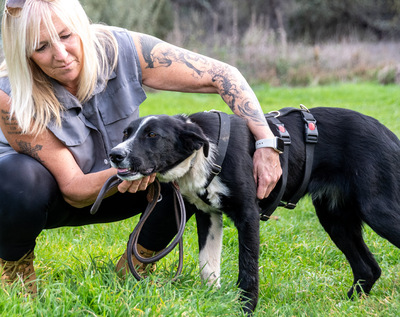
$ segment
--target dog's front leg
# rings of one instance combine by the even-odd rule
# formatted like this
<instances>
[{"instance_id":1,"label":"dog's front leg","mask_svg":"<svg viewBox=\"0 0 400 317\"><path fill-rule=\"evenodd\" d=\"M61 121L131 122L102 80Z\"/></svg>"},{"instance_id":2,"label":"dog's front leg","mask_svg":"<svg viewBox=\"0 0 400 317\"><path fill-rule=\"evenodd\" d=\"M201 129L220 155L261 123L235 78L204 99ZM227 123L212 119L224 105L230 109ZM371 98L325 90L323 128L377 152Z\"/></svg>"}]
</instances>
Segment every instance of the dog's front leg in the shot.
<instances>
[{"instance_id":1,"label":"dog's front leg","mask_svg":"<svg viewBox=\"0 0 400 317\"><path fill-rule=\"evenodd\" d=\"M241 299L244 304L243 310L248 314L252 314L256 307L258 300L259 276L258 260L259 258L259 216L258 212L250 211L247 210L247 212L243 212L244 216L240 217L235 220L235 224L238 230L239 246L239 267L238 286L243 290Z\"/></svg>"},{"instance_id":2,"label":"dog's front leg","mask_svg":"<svg viewBox=\"0 0 400 317\"><path fill-rule=\"evenodd\" d=\"M218 213L206 213L199 210L196 214L199 248L199 261L201 278L209 285L215 285L216 287L220 287L220 262L222 246L222 214Z\"/></svg>"}]
</instances>

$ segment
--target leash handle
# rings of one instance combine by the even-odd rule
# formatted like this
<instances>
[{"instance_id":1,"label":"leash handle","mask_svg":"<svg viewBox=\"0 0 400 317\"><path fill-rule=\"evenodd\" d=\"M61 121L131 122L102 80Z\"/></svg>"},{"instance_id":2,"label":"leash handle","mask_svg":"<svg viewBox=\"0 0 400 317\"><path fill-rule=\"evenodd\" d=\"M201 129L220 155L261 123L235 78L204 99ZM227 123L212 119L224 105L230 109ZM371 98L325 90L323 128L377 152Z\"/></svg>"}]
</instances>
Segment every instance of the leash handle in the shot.
<instances>
[{"instance_id":1,"label":"leash handle","mask_svg":"<svg viewBox=\"0 0 400 317\"><path fill-rule=\"evenodd\" d=\"M172 183L175 195L174 196L174 200L175 214L177 223L178 231L173 241L163 250L154 256L149 258L144 258L138 254L137 249L138 238L144 224L154 209L155 205L157 204L161 189L158 179L156 179L153 186L156 186L152 201L148 205L137 225L131 234L127 245L128 265L132 273L137 280L141 280L142 278L136 270L133 263L131 255L133 254L137 260L143 263L151 263L159 260L164 257L172 251L179 242L179 263L176 275L172 280L173 283L181 273L183 265L183 240L182 238L186 223L186 212L183 198L176 183ZM179 205L180 215L178 212L178 203Z\"/></svg>"},{"instance_id":2,"label":"leash handle","mask_svg":"<svg viewBox=\"0 0 400 317\"><path fill-rule=\"evenodd\" d=\"M114 175L109 178L106 181L100 191L95 201L90 210L90 213L93 215L97 212L105 195L112 189L120 184L123 180L119 179L117 175Z\"/></svg>"},{"instance_id":3,"label":"leash handle","mask_svg":"<svg viewBox=\"0 0 400 317\"><path fill-rule=\"evenodd\" d=\"M172 251L179 242L179 262L177 272L172 281L175 281L182 271L183 265L183 240L182 238L186 223L186 211L184 201L179 189L179 187L176 183L172 183L174 191L174 205L176 221L178 232L169 246L156 255L150 258L144 258L137 253L137 245L138 237L144 224L154 209L157 203L161 193L161 187L158 179L156 178L154 183L155 189L153 199L149 202L147 207L135 228L131 234L129 239L127 248L128 252L128 264L131 271L137 280L141 280L142 278L137 272L132 261L131 255L134 254L139 261L143 263L152 263L164 257ZM101 189L96 200L89 212L93 215L97 212L104 197L110 190L119 185L123 181L116 175L112 175L105 183ZM180 215L178 212L178 203L179 205Z\"/></svg>"}]
</instances>

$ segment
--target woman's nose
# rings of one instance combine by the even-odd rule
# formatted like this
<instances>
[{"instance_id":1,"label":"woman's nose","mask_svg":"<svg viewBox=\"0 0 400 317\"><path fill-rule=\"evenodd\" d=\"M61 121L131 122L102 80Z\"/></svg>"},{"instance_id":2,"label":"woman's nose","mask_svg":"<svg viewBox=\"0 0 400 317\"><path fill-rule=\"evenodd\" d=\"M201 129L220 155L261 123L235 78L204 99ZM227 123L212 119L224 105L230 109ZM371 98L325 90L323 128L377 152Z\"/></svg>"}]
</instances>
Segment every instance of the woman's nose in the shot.
<instances>
[{"instance_id":1,"label":"woman's nose","mask_svg":"<svg viewBox=\"0 0 400 317\"><path fill-rule=\"evenodd\" d=\"M55 42L57 43L53 43L53 55L54 59L58 60L62 60L66 58L68 54L68 53L65 47L66 46L59 42Z\"/></svg>"}]
</instances>

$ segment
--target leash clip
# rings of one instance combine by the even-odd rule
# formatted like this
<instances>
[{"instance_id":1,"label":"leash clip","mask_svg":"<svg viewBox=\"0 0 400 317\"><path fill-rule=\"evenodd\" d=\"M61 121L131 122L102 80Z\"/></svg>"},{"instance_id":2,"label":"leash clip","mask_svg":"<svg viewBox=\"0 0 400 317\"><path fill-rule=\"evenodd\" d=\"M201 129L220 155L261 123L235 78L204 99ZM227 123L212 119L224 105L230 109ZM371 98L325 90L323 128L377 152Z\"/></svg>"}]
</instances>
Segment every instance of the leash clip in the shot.
<instances>
[{"instance_id":1,"label":"leash clip","mask_svg":"<svg viewBox=\"0 0 400 317\"><path fill-rule=\"evenodd\" d=\"M211 172L214 176L214 177L219 175L222 170L222 167L219 165L215 163L212 163Z\"/></svg>"}]
</instances>

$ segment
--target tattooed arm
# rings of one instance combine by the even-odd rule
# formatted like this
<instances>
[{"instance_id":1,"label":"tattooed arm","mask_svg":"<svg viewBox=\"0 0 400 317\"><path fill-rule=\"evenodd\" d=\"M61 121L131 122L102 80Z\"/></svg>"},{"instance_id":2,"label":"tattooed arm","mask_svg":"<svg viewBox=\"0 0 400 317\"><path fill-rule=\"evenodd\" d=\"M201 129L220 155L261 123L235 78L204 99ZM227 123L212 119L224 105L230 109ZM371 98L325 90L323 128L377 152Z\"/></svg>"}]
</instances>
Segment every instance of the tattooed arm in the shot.
<instances>
[{"instance_id":1,"label":"tattooed arm","mask_svg":"<svg viewBox=\"0 0 400 317\"><path fill-rule=\"evenodd\" d=\"M10 145L18 152L31 156L45 166L55 178L66 201L75 207L83 207L93 203L104 182L112 175L116 173L116 169L110 169L96 173L88 174L83 174L69 150L48 130L36 136L26 134L22 134L16 120L10 114L10 100L9 96L0 90L0 127Z\"/></svg>"},{"instance_id":2,"label":"tattooed arm","mask_svg":"<svg viewBox=\"0 0 400 317\"><path fill-rule=\"evenodd\" d=\"M186 92L209 93L218 93L232 110L236 114L244 119L256 140L275 137L269 128L258 100L248 83L236 68L224 63L169 44L151 36L135 33L131 33L138 51L143 77L143 84L156 89ZM260 199L268 196L279 179L281 172L278 153L269 148L261 148L254 153L254 177L258 187L257 195Z\"/></svg>"}]
</instances>

